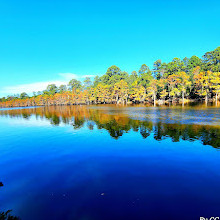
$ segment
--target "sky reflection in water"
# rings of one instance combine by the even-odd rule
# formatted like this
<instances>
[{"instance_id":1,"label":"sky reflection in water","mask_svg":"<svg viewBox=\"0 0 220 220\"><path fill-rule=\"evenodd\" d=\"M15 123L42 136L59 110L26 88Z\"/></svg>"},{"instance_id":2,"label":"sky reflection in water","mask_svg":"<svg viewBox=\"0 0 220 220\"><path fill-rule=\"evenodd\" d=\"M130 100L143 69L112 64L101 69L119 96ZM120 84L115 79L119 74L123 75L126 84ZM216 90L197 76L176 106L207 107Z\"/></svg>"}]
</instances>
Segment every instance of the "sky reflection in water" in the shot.
<instances>
[{"instance_id":1,"label":"sky reflection in water","mask_svg":"<svg viewBox=\"0 0 220 220\"><path fill-rule=\"evenodd\" d=\"M0 111L0 145L1 149L0 162L0 180L5 184L0 189L0 200L1 210L13 209L13 213L23 219L134 219L197 219L201 216L219 216L220 178L219 168L220 162L218 147L220 147L219 108L193 108L187 107L183 109L178 107L173 108L129 107L110 106L82 106L16 109Z\"/></svg>"}]
</instances>

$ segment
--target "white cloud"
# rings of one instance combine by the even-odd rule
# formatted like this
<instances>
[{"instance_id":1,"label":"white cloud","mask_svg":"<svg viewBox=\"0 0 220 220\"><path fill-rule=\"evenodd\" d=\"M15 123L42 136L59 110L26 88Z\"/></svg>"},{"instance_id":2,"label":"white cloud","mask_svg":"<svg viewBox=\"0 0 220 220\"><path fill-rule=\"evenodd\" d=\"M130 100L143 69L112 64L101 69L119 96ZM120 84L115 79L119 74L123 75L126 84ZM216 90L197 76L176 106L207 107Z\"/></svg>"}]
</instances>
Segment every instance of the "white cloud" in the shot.
<instances>
[{"instance_id":1,"label":"white cloud","mask_svg":"<svg viewBox=\"0 0 220 220\"><path fill-rule=\"evenodd\" d=\"M89 77L92 78L96 76L97 75L83 75L83 78Z\"/></svg>"},{"instance_id":2,"label":"white cloud","mask_svg":"<svg viewBox=\"0 0 220 220\"><path fill-rule=\"evenodd\" d=\"M25 92L29 94L30 95L32 95L33 92L41 91L45 90L48 85L51 84L55 84L58 86L62 85L63 84L68 84L68 82L72 79L82 80L83 79L86 77L93 77L96 75L79 75L71 73L59 73L58 76L59 79L61 76L61 80L48 81L44 82L38 82L27 84L22 84L14 86L6 86L1 88L0 91L0 95L3 96L18 94Z\"/></svg>"},{"instance_id":3,"label":"white cloud","mask_svg":"<svg viewBox=\"0 0 220 220\"><path fill-rule=\"evenodd\" d=\"M23 84L14 86L7 86L2 88L0 92L6 94L19 94L23 92L30 93L32 93L34 90L35 92L45 90L48 85L51 84L57 84L55 85L59 86L63 84L67 84L66 83L65 81L48 81L46 82L39 82L27 84Z\"/></svg>"},{"instance_id":4,"label":"white cloud","mask_svg":"<svg viewBox=\"0 0 220 220\"><path fill-rule=\"evenodd\" d=\"M60 76L66 80L69 81L72 79L76 79L81 78L77 75L72 73L59 73Z\"/></svg>"},{"instance_id":5,"label":"white cloud","mask_svg":"<svg viewBox=\"0 0 220 220\"><path fill-rule=\"evenodd\" d=\"M59 73L60 76L66 80L70 81L71 79L75 79L79 80L87 77L91 77L89 78L95 77L95 75L79 75L72 73Z\"/></svg>"}]
</instances>

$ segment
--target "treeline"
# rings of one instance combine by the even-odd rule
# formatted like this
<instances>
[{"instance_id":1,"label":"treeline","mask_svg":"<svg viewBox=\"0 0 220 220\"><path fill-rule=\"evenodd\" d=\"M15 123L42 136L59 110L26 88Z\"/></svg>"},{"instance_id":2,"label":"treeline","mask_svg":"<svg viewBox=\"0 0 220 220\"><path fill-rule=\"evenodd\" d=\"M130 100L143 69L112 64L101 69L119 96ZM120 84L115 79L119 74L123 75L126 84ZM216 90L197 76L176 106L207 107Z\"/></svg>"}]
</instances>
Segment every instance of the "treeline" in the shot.
<instances>
[{"instance_id":1,"label":"treeline","mask_svg":"<svg viewBox=\"0 0 220 220\"><path fill-rule=\"evenodd\" d=\"M130 102L135 103L152 102L154 105L167 102L179 102L183 103L187 100L204 101L207 103L211 101L219 102L220 86L220 46L213 51L208 52L201 58L194 56L190 58L185 57L183 60L175 57L170 63L164 63L160 60L155 61L151 70L146 64L142 65L138 71L134 71L129 74L118 67L114 65L108 68L106 73L102 76L96 76L93 81L88 76L83 82L73 79L66 85L62 85L58 87L54 84L48 85L45 91L34 92L30 98L27 93L24 92L19 95L4 97L0 99L0 107L40 106L51 105L65 105L111 103L126 103Z\"/></svg>"}]
</instances>

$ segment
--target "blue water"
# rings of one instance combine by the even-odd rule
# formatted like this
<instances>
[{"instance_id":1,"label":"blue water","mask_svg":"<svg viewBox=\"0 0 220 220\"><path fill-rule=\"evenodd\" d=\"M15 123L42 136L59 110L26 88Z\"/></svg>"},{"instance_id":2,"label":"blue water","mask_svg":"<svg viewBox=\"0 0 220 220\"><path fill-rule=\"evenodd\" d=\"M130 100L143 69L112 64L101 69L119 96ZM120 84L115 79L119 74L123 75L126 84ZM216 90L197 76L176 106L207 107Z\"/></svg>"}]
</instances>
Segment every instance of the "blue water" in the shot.
<instances>
[{"instance_id":1,"label":"blue water","mask_svg":"<svg viewBox=\"0 0 220 220\"><path fill-rule=\"evenodd\" d=\"M3 110L0 116L0 181L3 185L0 189L0 211L12 210L11 214L19 217L23 220L65 219L69 220L148 219L158 220L163 219L185 219L189 220L203 217L220 216L220 152L219 148L220 130L218 122L220 118L218 108L206 108L197 120L187 121L196 110L192 108L184 109L184 120L178 120L177 113L179 108L165 108L149 109L142 107L130 107L120 108L113 106L108 107L93 106L89 107L59 107ZM167 120L165 116L168 110L171 119ZM153 110L157 111L155 115L150 114Z\"/></svg>"}]
</instances>

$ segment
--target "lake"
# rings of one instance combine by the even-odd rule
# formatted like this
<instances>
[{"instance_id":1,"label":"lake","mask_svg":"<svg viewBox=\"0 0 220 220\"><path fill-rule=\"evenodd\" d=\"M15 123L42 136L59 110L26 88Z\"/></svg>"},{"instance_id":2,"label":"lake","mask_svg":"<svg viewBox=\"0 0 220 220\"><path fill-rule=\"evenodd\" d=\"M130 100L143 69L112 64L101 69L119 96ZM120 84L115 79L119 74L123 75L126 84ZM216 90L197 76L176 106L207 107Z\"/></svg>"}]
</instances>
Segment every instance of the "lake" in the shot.
<instances>
[{"instance_id":1,"label":"lake","mask_svg":"<svg viewBox=\"0 0 220 220\"><path fill-rule=\"evenodd\" d=\"M168 106L155 107L140 105L127 106L105 105L95 105L91 106L59 106L28 108L0 109L0 181L2 185L0 189L0 211L12 210L11 214L19 217L23 220L44 220L48 219L87 220L147 219L156 220L164 219L185 220L197 219L204 217L220 216L220 108L212 106Z\"/></svg>"}]
</instances>

